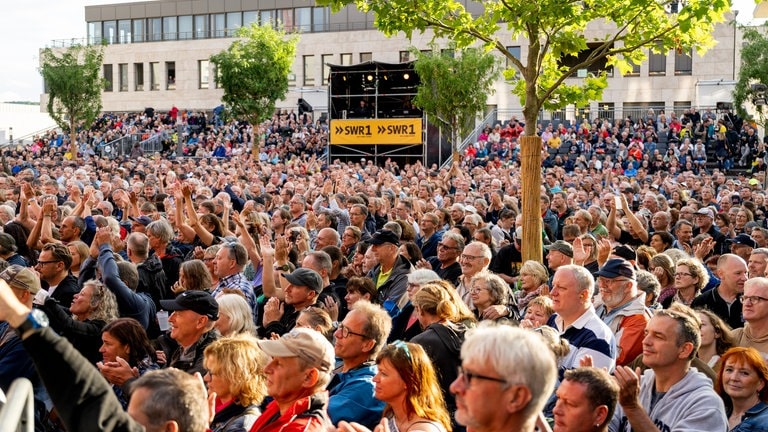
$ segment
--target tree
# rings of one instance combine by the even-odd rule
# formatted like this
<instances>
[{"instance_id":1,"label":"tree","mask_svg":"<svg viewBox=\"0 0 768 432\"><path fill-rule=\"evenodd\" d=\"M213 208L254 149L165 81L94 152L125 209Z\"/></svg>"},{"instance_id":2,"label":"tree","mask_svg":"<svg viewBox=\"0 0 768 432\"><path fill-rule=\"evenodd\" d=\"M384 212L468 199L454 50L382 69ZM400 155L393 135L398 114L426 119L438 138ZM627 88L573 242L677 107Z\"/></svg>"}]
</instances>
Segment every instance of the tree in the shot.
<instances>
[{"instance_id":1,"label":"tree","mask_svg":"<svg viewBox=\"0 0 768 432\"><path fill-rule=\"evenodd\" d=\"M743 118L752 118L745 107L747 103L753 104L756 119L760 124L765 125L768 118L766 110L766 98L768 94L766 87L768 83L768 40L764 33L766 28L764 25L762 29L752 28L745 28L743 34L744 44L741 51L741 65L738 79L733 92L733 99L737 114Z\"/></svg>"},{"instance_id":2,"label":"tree","mask_svg":"<svg viewBox=\"0 0 768 432\"><path fill-rule=\"evenodd\" d=\"M450 131L450 135L454 150L458 151L462 136L469 134L474 127L474 123L485 106L488 95L493 93L492 87L498 58L482 50L473 48L461 50L456 57L442 54L437 48L433 48L432 52L426 53L413 49L417 59L414 67L420 79L420 83L414 103L430 115L441 125Z\"/></svg>"},{"instance_id":3,"label":"tree","mask_svg":"<svg viewBox=\"0 0 768 432\"><path fill-rule=\"evenodd\" d=\"M70 148L70 153L73 160L77 159L78 150L77 143L77 127L81 125L90 126L102 109L101 94L104 85L104 81L100 74L103 57L103 50L101 46L91 46L75 45L63 50L53 50L49 48L44 49L41 54L42 65L40 71L45 83L48 95L47 110L52 119L65 131L69 132Z\"/></svg>"},{"instance_id":4,"label":"tree","mask_svg":"<svg viewBox=\"0 0 768 432\"><path fill-rule=\"evenodd\" d=\"M283 30L276 30L269 23L261 26L254 24L239 29L237 35L239 39L233 42L227 49L211 57L211 61L216 65L217 71L216 81L224 90L223 102L227 105L229 113L236 118L244 118L254 125L271 117L275 109L275 102L285 97L288 90L288 78L295 55L298 36L287 36Z\"/></svg>"},{"instance_id":5,"label":"tree","mask_svg":"<svg viewBox=\"0 0 768 432\"><path fill-rule=\"evenodd\" d=\"M648 48L661 53L674 49L683 50L696 49L700 54L715 43L711 35L716 23L723 21L731 3L727 0L491 0L483 2L460 0L318 0L317 5L331 5L334 11L353 4L362 11L374 13L376 27L388 36L403 32L408 39L416 32L432 30L435 38L447 38L456 42L459 48L478 44L501 53L513 67L505 71L506 78L514 83L514 92L521 100L525 122L525 135L521 140L521 165L523 210L523 259L541 260L542 250L540 206L541 164L541 141L536 135L537 118L541 109L559 109L573 103L578 106L599 98L607 84L606 71L591 74L575 85L566 79L577 76L577 71L603 64L625 73L645 59ZM508 51L505 37L514 40L521 37L527 40L527 52L519 60ZM588 25L601 29L600 37L590 39L587 35Z\"/></svg>"}]
</instances>

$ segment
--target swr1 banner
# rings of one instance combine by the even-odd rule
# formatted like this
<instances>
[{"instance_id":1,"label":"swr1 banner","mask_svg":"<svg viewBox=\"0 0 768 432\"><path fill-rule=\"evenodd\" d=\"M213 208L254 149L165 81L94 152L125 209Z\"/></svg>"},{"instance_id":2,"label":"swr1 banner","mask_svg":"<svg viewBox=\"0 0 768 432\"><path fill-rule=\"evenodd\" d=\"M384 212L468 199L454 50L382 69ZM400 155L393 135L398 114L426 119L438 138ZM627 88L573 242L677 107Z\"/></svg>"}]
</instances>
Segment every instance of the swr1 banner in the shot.
<instances>
[{"instance_id":1,"label":"swr1 banner","mask_svg":"<svg viewBox=\"0 0 768 432\"><path fill-rule=\"evenodd\" d=\"M348 120L332 120L330 127L330 144L335 145L400 144L419 144L423 143L422 134L422 118L401 118L399 119L370 119Z\"/></svg>"}]
</instances>

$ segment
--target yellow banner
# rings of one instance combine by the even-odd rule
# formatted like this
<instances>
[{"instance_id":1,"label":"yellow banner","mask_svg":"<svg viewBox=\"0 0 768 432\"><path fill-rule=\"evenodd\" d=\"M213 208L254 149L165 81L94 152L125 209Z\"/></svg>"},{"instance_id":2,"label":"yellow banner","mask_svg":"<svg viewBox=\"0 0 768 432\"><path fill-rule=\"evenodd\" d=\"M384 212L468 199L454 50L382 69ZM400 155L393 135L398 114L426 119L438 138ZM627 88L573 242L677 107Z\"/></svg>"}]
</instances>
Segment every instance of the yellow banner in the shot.
<instances>
[{"instance_id":1,"label":"yellow banner","mask_svg":"<svg viewBox=\"0 0 768 432\"><path fill-rule=\"evenodd\" d=\"M330 127L330 141L332 145L359 145L382 144L419 144L423 143L422 134L422 118L400 118L398 119L371 119L349 120L332 120Z\"/></svg>"}]
</instances>

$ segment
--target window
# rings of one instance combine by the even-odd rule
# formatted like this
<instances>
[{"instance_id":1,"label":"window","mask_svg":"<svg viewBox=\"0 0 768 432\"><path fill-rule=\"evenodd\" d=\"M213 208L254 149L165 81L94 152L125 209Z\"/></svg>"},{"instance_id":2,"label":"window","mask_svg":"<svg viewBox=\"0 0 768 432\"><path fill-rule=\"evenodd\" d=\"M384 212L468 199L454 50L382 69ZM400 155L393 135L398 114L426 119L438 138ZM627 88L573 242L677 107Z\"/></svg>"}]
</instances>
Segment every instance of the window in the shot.
<instances>
[{"instance_id":1,"label":"window","mask_svg":"<svg viewBox=\"0 0 768 432\"><path fill-rule=\"evenodd\" d=\"M372 61L372 53L368 52L364 53L360 53L360 61L361 63L368 62Z\"/></svg>"},{"instance_id":2,"label":"window","mask_svg":"<svg viewBox=\"0 0 768 432\"><path fill-rule=\"evenodd\" d=\"M128 92L128 64L118 64L118 84L120 92Z\"/></svg>"},{"instance_id":3,"label":"window","mask_svg":"<svg viewBox=\"0 0 768 432\"><path fill-rule=\"evenodd\" d=\"M145 27L145 23L144 19L137 19L133 21L133 42L144 42L146 39Z\"/></svg>"},{"instance_id":4,"label":"window","mask_svg":"<svg viewBox=\"0 0 768 432\"><path fill-rule=\"evenodd\" d=\"M113 92L113 64L103 64L104 86L104 92Z\"/></svg>"},{"instance_id":5,"label":"window","mask_svg":"<svg viewBox=\"0 0 768 432\"><path fill-rule=\"evenodd\" d=\"M286 32L290 32L295 31L296 27L293 14L294 10L292 9L279 9L277 13L279 23L281 24Z\"/></svg>"},{"instance_id":6,"label":"window","mask_svg":"<svg viewBox=\"0 0 768 432\"><path fill-rule=\"evenodd\" d=\"M303 58L303 66L304 86L315 86L315 80L314 73L316 68L315 63L315 55L304 55Z\"/></svg>"},{"instance_id":7,"label":"window","mask_svg":"<svg viewBox=\"0 0 768 432\"><path fill-rule=\"evenodd\" d=\"M167 75L166 88L168 90L176 90L176 79L175 62L166 62L165 65L166 77Z\"/></svg>"},{"instance_id":8,"label":"window","mask_svg":"<svg viewBox=\"0 0 768 432\"><path fill-rule=\"evenodd\" d=\"M587 43L587 47L579 52L575 55L564 55L558 60L558 64L573 70L573 68L587 61L595 52L604 48L604 43L600 42L594 43ZM613 77L613 67L608 65L606 58L599 58L585 67L581 67L573 71L569 78L586 78L591 75L596 76L604 72L609 77Z\"/></svg>"},{"instance_id":9,"label":"window","mask_svg":"<svg viewBox=\"0 0 768 432\"><path fill-rule=\"evenodd\" d=\"M194 18L194 37L198 39L204 38L208 38L208 19L209 19L208 15L195 15Z\"/></svg>"},{"instance_id":10,"label":"window","mask_svg":"<svg viewBox=\"0 0 768 432\"><path fill-rule=\"evenodd\" d=\"M692 51L685 53L678 49L675 54L675 75L692 75Z\"/></svg>"},{"instance_id":11,"label":"window","mask_svg":"<svg viewBox=\"0 0 768 432\"><path fill-rule=\"evenodd\" d=\"M178 38L184 40L193 38L193 17L190 15L183 16L178 16Z\"/></svg>"},{"instance_id":12,"label":"window","mask_svg":"<svg viewBox=\"0 0 768 432\"><path fill-rule=\"evenodd\" d=\"M673 103L674 111L679 117L684 111L689 110L692 106L691 102L689 101L676 101Z\"/></svg>"},{"instance_id":13,"label":"window","mask_svg":"<svg viewBox=\"0 0 768 432\"><path fill-rule=\"evenodd\" d=\"M640 76L641 68L640 70L641 66L638 64L630 63L633 69L629 72L624 75L624 76L631 77Z\"/></svg>"},{"instance_id":14,"label":"window","mask_svg":"<svg viewBox=\"0 0 768 432\"><path fill-rule=\"evenodd\" d=\"M453 49L441 49L441 54L448 57L453 58L455 57L455 53Z\"/></svg>"},{"instance_id":15,"label":"window","mask_svg":"<svg viewBox=\"0 0 768 432\"><path fill-rule=\"evenodd\" d=\"M327 7L314 7L313 10L313 24L312 24L314 32L320 32L329 31L330 9Z\"/></svg>"},{"instance_id":16,"label":"window","mask_svg":"<svg viewBox=\"0 0 768 432\"><path fill-rule=\"evenodd\" d=\"M507 46L506 48L508 53L513 57L520 61L521 58L521 46ZM514 79L519 79L520 73L510 60L509 58L506 58L506 68L514 70Z\"/></svg>"},{"instance_id":17,"label":"window","mask_svg":"<svg viewBox=\"0 0 768 432\"><path fill-rule=\"evenodd\" d=\"M102 34L102 24L101 20L96 22L88 22L88 32L89 42L92 44L100 44L102 40L103 35Z\"/></svg>"},{"instance_id":18,"label":"window","mask_svg":"<svg viewBox=\"0 0 768 432\"><path fill-rule=\"evenodd\" d=\"M119 20L118 23L118 33L119 43L124 44L132 42L131 37L131 20Z\"/></svg>"},{"instance_id":19,"label":"window","mask_svg":"<svg viewBox=\"0 0 768 432\"><path fill-rule=\"evenodd\" d=\"M214 63L213 65L212 63L213 73L214 78L215 76L214 84L214 88L221 88L220 81L221 83L221 75L219 70Z\"/></svg>"},{"instance_id":20,"label":"window","mask_svg":"<svg viewBox=\"0 0 768 432\"><path fill-rule=\"evenodd\" d=\"M149 18L148 21L148 41L158 41L162 40L162 18Z\"/></svg>"},{"instance_id":21,"label":"window","mask_svg":"<svg viewBox=\"0 0 768 432\"><path fill-rule=\"evenodd\" d=\"M252 24L258 24L259 17L258 15L258 11L247 11L243 12L243 26L247 27L251 25Z\"/></svg>"},{"instance_id":22,"label":"window","mask_svg":"<svg viewBox=\"0 0 768 432\"><path fill-rule=\"evenodd\" d=\"M177 17L174 16L170 17L163 17L163 40L177 40L178 36Z\"/></svg>"},{"instance_id":23,"label":"window","mask_svg":"<svg viewBox=\"0 0 768 432\"><path fill-rule=\"evenodd\" d=\"M401 63L405 63L410 61L410 54L412 54L408 51L399 51L399 62Z\"/></svg>"},{"instance_id":24,"label":"window","mask_svg":"<svg viewBox=\"0 0 768 432\"><path fill-rule=\"evenodd\" d=\"M350 53L343 53L345 54L341 54L341 65L345 66L346 65L352 65L352 54Z\"/></svg>"},{"instance_id":25,"label":"window","mask_svg":"<svg viewBox=\"0 0 768 432\"><path fill-rule=\"evenodd\" d=\"M148 65L150 65L150 90L155 91L160 90L160 75L159 62L152 62Z\"/></svg>"},{"instance_id":26,"label":"window","mask_svg":"<svg viewBox=\"0 0 768 432\"><path fill-rule=\"evenodd\" d=\"M662 53L657 53L652 50L649 50L649 75L653 76L656 75L666 75L666 52ZM661 43L659 43L658 48L661 49Z\"/></svg>"},{"instance_id":27,"label":"window","mask_svg":"<svg viewBox=\"0 0 768 432\"><path fill-rule=\"evenodd\" d=\"M144 91L144 63L134 63L135 90L136 91Z\"/></svg>"},{"instance_id":28,"label":"window","mask_svg":"<svg viewBox=\"0 0 768 432\"><path fill-rule=\"evenodd\" d=\"M260 12L260 21L261 25L266 25L270 24L274 27L275 15L275 11L269 10L264 10Z\"/></svg>"},{"instance_id":29,"label":"window","mask_svg":"<svg viewBox=\"0 0 768 432\"><path fill-rule=\"evenodd\" d=\"M209 60L198 60L199 80L199 89L209 89Z\"/></svg>"},{"instance_id":30,"label":"window","mask_svg":"<svg viewBox=\"0 0 768 432\"><path fill-rule=\"evenodd\" d=\"M103 25L103 36L107 43L108 44L113 44L117 42L117 34L116 21L105 21Z\"/></svg>"},{"instance_id":31,"label":"window","mask_svg":"<svg viewBox=\"0 0 768 432\"><path fill-rule=\"evenodd\" d=\"M310 32L312 29L311 25L312 13L312 8L308 7L301 8L295 8L296 29L301 32Z\"/></svg>"},{"instance_id":32,"label":"window","mask_svg":"<svg viewBox=\"0 0 768 432\"><path fill-rule=\"evenodd\" d=\"M322 85L329 85L330 68L330 64L333 60L333 54L323 54L321 58L322 64Z\"/></svg>"},{"instance_id":33,"label":"window","mask_svg":"<svg viewBox=\"0 0 768 432\"><path fill-rule=\"evenodd\" d=\"M242 26L242 16L240 12L230 12L226 14L227 36L234 36L239 28Z\"/></svg>"},{"instance_id":34,"label":"window","mask_svg":"<svg viewBox=\"0 0 768 432\"><path fill-rule=\"evenodd\" d=\"M225 36L226 32L225 14L221 13L221 14L211 14L210 28L212 37L219 38Z\"/></svg>"}]
</instances>

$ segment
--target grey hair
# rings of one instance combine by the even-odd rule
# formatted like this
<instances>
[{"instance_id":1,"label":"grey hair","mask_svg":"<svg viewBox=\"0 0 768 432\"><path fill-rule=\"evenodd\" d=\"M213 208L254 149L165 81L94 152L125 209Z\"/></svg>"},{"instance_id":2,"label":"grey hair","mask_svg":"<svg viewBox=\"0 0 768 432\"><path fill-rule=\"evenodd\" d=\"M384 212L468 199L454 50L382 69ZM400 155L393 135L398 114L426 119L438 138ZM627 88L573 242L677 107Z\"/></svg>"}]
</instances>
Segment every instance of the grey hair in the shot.
<instances>
[{"instance_id":1,"label":"grey hair","mask_svg":"<svg viewBox=\"0 0 768 432\"><path fill-rule=\"evenodd\" d=\"M579 291L587 290L589 295L586 299L587 303L591 301L591 298L594 293L595 281L593 276L585 267L577 265L569 264L570 265L565 265L558 268L557 272L564 271L570 271L576 280Z\"/></svg>"},{"instance_id":2,"label":"grey hair","mask_svg":"<svg viewBox=\"0 0 768 432\"><path fill-rule=\"evenodd\" d=\"M427 283L436 281L441 279L439 275L433 271L428 269L417 269L408 274L408 283L417 284L419 285Z\"/></svg>"}]
</instances>

